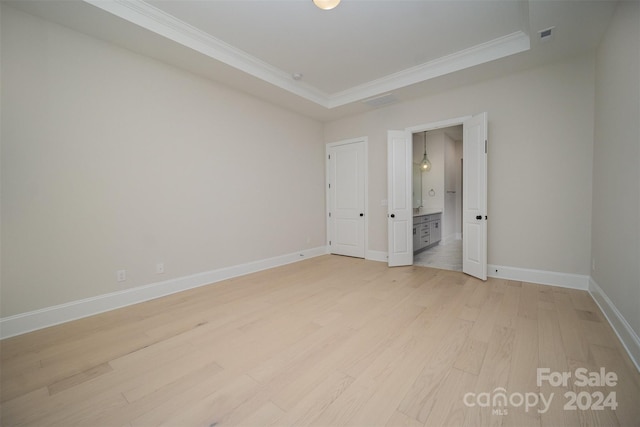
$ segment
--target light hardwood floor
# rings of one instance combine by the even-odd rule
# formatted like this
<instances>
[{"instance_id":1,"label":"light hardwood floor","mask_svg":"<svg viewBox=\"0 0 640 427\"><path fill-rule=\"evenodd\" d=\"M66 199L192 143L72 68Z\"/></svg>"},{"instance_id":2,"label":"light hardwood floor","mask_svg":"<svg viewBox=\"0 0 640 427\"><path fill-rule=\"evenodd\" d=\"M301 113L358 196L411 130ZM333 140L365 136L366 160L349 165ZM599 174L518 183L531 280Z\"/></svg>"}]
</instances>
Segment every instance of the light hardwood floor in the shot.
<instances>
[{"instance_id":1,"label":"light hardwood floor","mask_svg":"<svg viewBox=\"0 0 640 427\"><path fill-rule=\"evenodd\" d=\"M142 426L161 425L184 426L462 426L501 425L505 426L640 425L640 377L595 303L586 292L533 284L491 279L484 283L461 273L420 267L388 268L382 263L328 255L216 284L1 341L1 420L3 426L23 425ZM538 386L535 378L538 366L560 372L573 372L581 366L595 372L602 366L618 375L616 387L576 387L571 379L566 387ZM501 386L509 397L516 393L541 393L546 397L555 394L548 411L540 414L541 403L527 411L522 407L485 407L464 405L483 393L496 394ZM616 393L618 407L614 410L563 410L567 391ZM506 409L506 415L491 410Z\"/></svg>"}]
</instances>

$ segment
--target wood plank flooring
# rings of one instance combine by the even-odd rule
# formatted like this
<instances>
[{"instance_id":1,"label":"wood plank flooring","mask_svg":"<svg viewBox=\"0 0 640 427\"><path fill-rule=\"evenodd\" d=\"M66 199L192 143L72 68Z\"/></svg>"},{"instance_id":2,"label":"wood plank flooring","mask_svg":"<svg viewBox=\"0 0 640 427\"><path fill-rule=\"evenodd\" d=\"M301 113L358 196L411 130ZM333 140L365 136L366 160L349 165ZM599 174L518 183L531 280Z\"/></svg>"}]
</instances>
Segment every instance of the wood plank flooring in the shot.
<instances>
[{"instance_id":1,"label":"wood plank flooring","mask_svg":"<svg viewBox=\"0 0 640 427\"><path fill-rule=\"evenodd\" d=\"M640 426L640 376L595 303L586 292L496 279L483 282L457 272L420 267L387 268L384 263L327 255L211 285L1 341L1 424L5 426L29 425L40 426L408 426ZM596 372L602 367L617 374L618 383L612 387L576 387L573 376L566 385L536 384L538 367L560 372L574 372L580 366ZM616 392L618 407L614 410L565 410L565 392L585 392L585 399L597 392ZM555 396L546 412L541 402L528 410L516 400L506 406L481 406L480 394L492 395L503 390L506 395L532 393Z\"/></svg>"}]
</instances>

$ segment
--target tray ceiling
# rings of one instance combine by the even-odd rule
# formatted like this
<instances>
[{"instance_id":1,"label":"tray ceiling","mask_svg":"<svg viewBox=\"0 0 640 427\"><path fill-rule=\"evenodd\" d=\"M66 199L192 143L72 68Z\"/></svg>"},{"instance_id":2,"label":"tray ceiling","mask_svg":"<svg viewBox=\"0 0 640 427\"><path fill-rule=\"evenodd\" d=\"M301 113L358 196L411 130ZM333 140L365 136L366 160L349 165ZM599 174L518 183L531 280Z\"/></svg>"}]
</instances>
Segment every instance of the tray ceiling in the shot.
<instances>
[{"instance_id":1,"label":"tray ceiling","mask_svg":"<svg viewBox=\"0 0 640 427\"><path fill-rule=\"evenodd\" d=\"M334 117L326 111L357 112L376 104L360 102L392 93L394 102L420 95L430 90L495 76L503 72L521 69L594 48L602 36L615 6L615 1L505 0L493 1L481 0L413 1L393 0L345 0L333 10L321 11L309 0L92 0L41 1L33 0L28 2L8 1L14 6L62 24L230 85L271 101L322 119ZM538 32L554 26L553 42L540 42Z\"/></svg>"}]
</instances>

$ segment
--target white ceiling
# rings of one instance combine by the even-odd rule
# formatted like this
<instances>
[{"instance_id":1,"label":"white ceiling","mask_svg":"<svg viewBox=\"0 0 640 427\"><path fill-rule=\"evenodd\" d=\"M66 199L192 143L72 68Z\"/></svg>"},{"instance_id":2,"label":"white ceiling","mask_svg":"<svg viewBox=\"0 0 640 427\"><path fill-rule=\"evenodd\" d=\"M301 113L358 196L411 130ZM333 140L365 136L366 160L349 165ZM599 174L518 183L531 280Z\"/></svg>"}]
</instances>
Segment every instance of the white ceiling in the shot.
<instances>
[{"instance_id":1,"label":"white ceiling","mask_svg":"<svg viewBox=\"0 0 640 427\"><path fill-rule=\"evenodd\" d=\"M311 1L179 1L153 0L149 4L289 74L297 72L304 74L304 81L325 94L331 95L501 37L523 30L520 20L522 2L472 1L427 2L423 1L385 1L369 2L346 0L335 10L323 11L315 7Z\"/></svg>"},{"instance_id":2,"label":"white ceiling","mask_svg":"<svg viewBox=\"0 0 640 427\"><path fill-rule=\"evenodd\" d=\"M615 7L615 1L576 0L443 0L345 0L335 9L327 11L318 10L310 0L103 0L7 1L18 8L212 79L321 120L327 120L373 108L366 100L392 93L379 101L397 102L538 65L595 48L604 32ZM554 26L553 41L540 42L538 31ZM302 73L302 80L293 79L295 73Z\"/></svg>"}]
</instances>

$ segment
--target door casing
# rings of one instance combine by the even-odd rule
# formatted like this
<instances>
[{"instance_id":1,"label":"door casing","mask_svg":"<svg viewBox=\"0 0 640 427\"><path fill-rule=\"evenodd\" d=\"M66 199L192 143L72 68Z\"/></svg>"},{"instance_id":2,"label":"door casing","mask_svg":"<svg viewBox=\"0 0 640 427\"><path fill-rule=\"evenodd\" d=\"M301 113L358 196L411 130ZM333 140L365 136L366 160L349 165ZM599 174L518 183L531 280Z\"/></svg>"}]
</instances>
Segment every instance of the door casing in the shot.
<instances>
[{"instance_id":1,"label":"door casing","mask_svg":"<svg viewBox=\"0 0 640 427\"><path fill-rule=\"evenodd\" d=\"M412 135L414 133L429 131L460 125L464 125L465 122L473 118L473 115L464 116L431 123L425 124L409 127L404 130L408 135ZM486 220L485 222L485 228L486 226ZM486 257L485 259L485 265L486 263ZM485 233L485 238L487 237ZM464 153L463 156L464 159Z\"/></svg>"}]
</instances>

